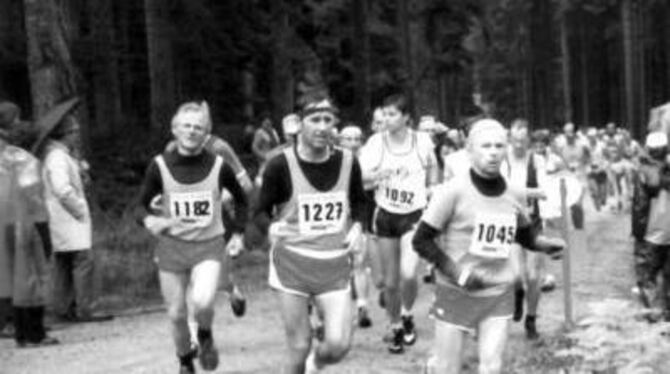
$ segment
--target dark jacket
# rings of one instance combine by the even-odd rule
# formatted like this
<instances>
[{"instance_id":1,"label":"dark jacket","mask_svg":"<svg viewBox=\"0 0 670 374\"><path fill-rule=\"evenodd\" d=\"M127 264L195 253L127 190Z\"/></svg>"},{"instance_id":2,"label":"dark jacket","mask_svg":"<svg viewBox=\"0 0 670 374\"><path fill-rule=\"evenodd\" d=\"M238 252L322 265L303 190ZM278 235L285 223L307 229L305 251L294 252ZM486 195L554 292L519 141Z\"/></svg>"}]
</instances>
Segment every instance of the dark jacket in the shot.
<instances>
[{"instance_id":1,"label":"dark jacket","mask_svg":"<svg viewBox=\"0 0 670 374\"><path fill-rule=\"evenodd\" d=\"M635 239L640 241L644 240L647 228L652 198L656 197L661 189L670 190L670 166L664 163L643 155L640 159L640 165L637 172L633 174L633 197L631 213L632 234Z\"/></svg>"}]
</instances>

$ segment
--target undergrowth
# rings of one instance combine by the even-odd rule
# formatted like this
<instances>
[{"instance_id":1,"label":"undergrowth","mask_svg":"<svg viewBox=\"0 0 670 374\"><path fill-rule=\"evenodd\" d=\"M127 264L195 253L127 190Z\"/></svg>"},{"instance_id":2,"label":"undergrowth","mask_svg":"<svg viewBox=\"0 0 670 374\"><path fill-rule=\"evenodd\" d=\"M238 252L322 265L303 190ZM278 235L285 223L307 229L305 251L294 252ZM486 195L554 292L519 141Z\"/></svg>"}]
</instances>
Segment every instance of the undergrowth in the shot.
<instances>
[{"instance_id":1,"label":"undergrowth","mask_svg":"<svg viewBox=\"0 0 670 374\"><path fill-rule=\"evenodd\" d=\"M555 356L575 359L574 363L566 373L602 373L635 374L667 373L670 360L670 323L665 322L649 323L650 311L642 308L629 300L607 299L589 304L590 313L578 322L575 330L566 335L570 342L569 346L556 352Z\"/></svg>"}]
</instances>

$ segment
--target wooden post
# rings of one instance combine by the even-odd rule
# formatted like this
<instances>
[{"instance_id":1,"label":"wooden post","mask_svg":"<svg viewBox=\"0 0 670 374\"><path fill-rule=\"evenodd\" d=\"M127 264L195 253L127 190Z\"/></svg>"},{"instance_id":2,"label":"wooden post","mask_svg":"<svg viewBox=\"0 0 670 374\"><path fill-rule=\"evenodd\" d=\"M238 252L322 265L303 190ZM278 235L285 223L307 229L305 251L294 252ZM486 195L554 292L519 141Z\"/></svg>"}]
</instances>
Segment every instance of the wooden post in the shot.
<instances>
[{"instance_id":1,"label":"wooden post","mask_svg":"<svg viewBox=\"0 0 670 374\"><path fill-rule=\"evenodd\" d=\"M566 246L563 252L563 260L562 262L564 290L564 307L565 327L570 330L573 326L572 293L571 290L571 255L570 257L571 243L569 229L570 220L569 211L566 200L567 192L565 179L561 177L560 182L561 212L562 216L561 232L566 244Z\"/></svg>"}]
</instances>

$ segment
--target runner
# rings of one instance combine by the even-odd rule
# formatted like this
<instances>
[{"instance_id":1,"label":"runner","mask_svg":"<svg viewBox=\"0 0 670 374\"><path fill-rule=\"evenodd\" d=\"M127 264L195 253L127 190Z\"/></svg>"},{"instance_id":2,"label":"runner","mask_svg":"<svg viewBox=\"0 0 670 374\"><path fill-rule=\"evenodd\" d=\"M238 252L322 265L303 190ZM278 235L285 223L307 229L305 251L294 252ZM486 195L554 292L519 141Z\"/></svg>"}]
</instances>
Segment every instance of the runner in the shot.
<instances>
[{"instance_id":1,"label":"runner","mask_svg":"<svg viewBox=\"0 0 670 374\"><path fill-rule=\"evenodd\" d=\"M246 298L234 280L233 265L233 259L237 257L244 246L239 236L233 237L232 232L228 231L224 234L224 238L229 244L224 254L225 258L222 264L224 266L221 278L221 288L228 293L231 309L236 317L242 317L246 312ZM220 156L227 165L230 165L240 185L249 199L253 191L253 184L249 176L234 150L228 142L214 134L210 134L206 138L204 145L204 149L212 154ZM224 189L222 193L222 217L224 226L229 226L234 218L234 208L231 203L234 199L228 190ZM170 153L177 150L177 140L172 140L166 147L166 152ZM158 205L159 210L162 203L160 197L155 199L153 206ZM190 317L190 325L195 326L192 314ZM209 113L207 113L205 118L210 118Z\"/></svg>"},{"instance_id":2,"label":"runner","mask_svg":"<svg viewBox=\"0 0 670 374\"><path fill-rule=\"evenodd\" d=\"M368 250L368 244L369 236L364 228L364 235L360 238L362 239L355 248L353 255L353 260L354 272L353 276L354 294L357 310L357 318L358 326L362 328L367 328L372 326L372 321L369 315L368 306L368 301L370 290L370 262ZM343 128L340 133L340 146L351 151L357 157L363 142L363 133L359 127L352 125ZM366 201L366 208L370 205L371 201Z\"/></svg>"},{"instance_id":3,"label":"runner","mask_svg":"<svg viewBox=\"0 0 670 374\"><path fill-rule=\"evenodd\" d=\"M530 138L528 132L528 122L524 119L513 120L510 130L510 145L506 160L506 165L502 166L503 176L509 185L522 191L526 190L528 195L542 197L543 193L539 193L536 156L530 151ZM527 338L532 339L539 338L536 325L537 311L541 294L541 282L545 269L544 254L522 251L517 247L514 251L519 253L521 262L520 267L523 282L515 290L515 306L514 321L520 321L523 315L523 302L525 296L526 304L526 313L524 325ZM539 214L539 208L536 199L528 199L531 221L535 228L541 230L542 224Z\"/></svg>"},{"instance_id":4,"label":"runner","mask_svg":"<svg viewBox=\"0 0 670 374\"><path fill-rule=\"evenodd\" d=\"M287 353L283 372L287 374L299 374L315 372L324 365L336 363L346 355L351 345L353 312L350 285L351 268L350 261L350 249L359 239L365 198L358 163L349 151L331 147L330 143L331 129L337 122L337 109L327 100L311 99L301 113L302 127L295 147L287 148L270 160L265 171L257 207L254 215L256 223L269 234L272 245L269 278L270 286L277 291L287 339ZM323 316L324 332L323 341L313 345L308 312L310 299L313 299ZM275 222L270 225L270 220L276 210Z\"/></svg>"},{"instance_id":5,"label":"runner","mask_svg":"<svg viewBox=\"0 0 670 374\"><path fill-rule=\"evenodd\" d=\"M468 175L438 189L422 218L413 241L414 247L422 257L435 264L438 269L436 295L432 313L436 319L434 351L426 366L427 373L459 373L461 369L465 333L478 333L479 373L500 373L502 369L502 358L507 339L509 323L513 310L513 284L517 276L510 260L511 243L516 242L527 248L552 253L559 251L564 247L563 240L541 237L533 230L525 213L525 194L506 184L500 173L500 166L507 149L507 132L496 120L484 119L476 122L470 130L467 147L473 163Z\"/></svg>"},{"instance_id":6,"label":"runner","mask_svg":"<svg viewBox=\"0 0 670 374\"><path fill-rule=\"evenodd\" d=\"M590 127L587 131L587 145L589 149L590 159L590 163L587 170L587 182L594 205L597 211L600 211L601 207L605 206L607 202L607 190L608 184L607 165L607 161L605 157L605 147L598 137L597 129Z\"/></svg>"},{"instance_id":7,"label":"runner","mask_svg":"<svg viewBox=\"0 0 670 374\"><path fill-rule=\"evenodd\" d=\"M410 119L406 99L400 95L394 95L387 98L384 102L383 108L386 121L386 129L372 136L361 151L361 165L365 182L375 185L375 201L377 206L373 220L374 230L377 236L384 280L384 297L390 324L389 334L385 337L389 344L388 348L391 353L402 353L405 345L413 345L417 337L411 312L418 290L417 274L419 259L411 247L411 239L415 225L419 219L428 200L429 188L438 182L437 162L433 151L434 147L428 134L412 130L408 124Z\"/></svg>"},{"instance_id":8,"label":"runner","mask_svg":"<svg viewBox=\"0 0 670 374\"><path fill-rule=\"evenodd\" d=\"M232 169L221 158L204 150L205 142L211 130L211 124L206 103L188 102L180 106L172 120L172 133L177 143L176 149L156 156L148 167L141 190L137 215L144 226L158 238L156 254L161 290L166 303L174 341L180 365L180 374L195 373L193 359L197 356L203 369L214 370L218 365L218 352L211 332L216 292L225 251L224 231L228 229L241 236L246 218L247 202L245 194L240 186ZM227 188L235 199L236 219L229 228L224 228L221 211L221 190ZM187 297L189 286L191 304L197 324L197 339L200 348L192 347L187 317ZM163 210L157 214L148 214L152 199L159 194L163 196Z\"/></svg>"}]
</instances>

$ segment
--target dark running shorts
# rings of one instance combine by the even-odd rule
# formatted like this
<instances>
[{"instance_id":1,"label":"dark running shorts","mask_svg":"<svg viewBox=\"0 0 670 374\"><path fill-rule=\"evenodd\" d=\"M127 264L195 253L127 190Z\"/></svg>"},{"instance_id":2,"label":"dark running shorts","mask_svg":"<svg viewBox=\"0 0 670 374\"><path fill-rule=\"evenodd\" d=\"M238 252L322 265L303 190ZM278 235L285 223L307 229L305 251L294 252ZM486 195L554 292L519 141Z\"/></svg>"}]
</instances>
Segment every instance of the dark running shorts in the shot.
<instances>
[{"instance_id":1,"label":"dark running shorts","mask_svg":"<svg viewBox=\"0 0 670 374\"><path fill-rule=\"evenodd\" d=\"M400 238L406 233L412 230L419 221L422 215L423 211L419 210L406 214L399 214L391 213L377 206L373 219L373 231L378 237L396 238Z\"/></svg>"},{"instance_id":2,"label":"dark running shorts","mask_svg":"<svg viewBox=\"0 0 670 374\"><path fill-rule=\"evenodd\" d=\"M453 285L438 284L435 289L435 299L430 311L431 315L438 320L445 322L463 330L470 332L474 332L478 327L479 323L488 318L511 318L514 311L514 302L513 287L509 287L501 294L486 296L474 296L461 288Z\"/></svg>"},{"instance_id":3,"label":"dark running shorts","mask_svg":"<svg viewBox=\"0 0 670 374\"><path fill-rule=\"evenodd\" d=\"M159 236L155 252L156 260L159 269L163 271L178 272L185 272L189 271L196 265L207 260L211 260L222 261L225 253L225 241L222 234L212 239L200 242L184 241L178 239L165 236Z\"/></svg>"}]
</instances>

